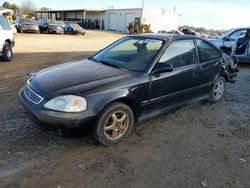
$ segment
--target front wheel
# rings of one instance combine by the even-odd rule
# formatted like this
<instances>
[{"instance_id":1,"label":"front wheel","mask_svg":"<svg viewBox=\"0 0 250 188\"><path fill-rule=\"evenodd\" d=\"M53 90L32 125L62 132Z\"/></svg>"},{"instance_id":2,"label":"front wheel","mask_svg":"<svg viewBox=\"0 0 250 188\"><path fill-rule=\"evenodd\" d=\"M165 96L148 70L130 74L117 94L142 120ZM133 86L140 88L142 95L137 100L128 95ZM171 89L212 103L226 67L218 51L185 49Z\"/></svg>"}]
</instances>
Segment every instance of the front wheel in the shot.
<instances>
[{"instance_id":1,"label":"front wheel","mask_svg":"<svg viewBox=\"0 0 250 188\"><path fill-rule=\"evenodd\" d=\"M7 42L5 42L4 45L2 55L3 53L3 60L7 62L8 62L12 60L13 52L12 54L12 49L11 45Z\"/></svg>"},{"instance_id":2,"label":"front wheel","mask_svg":"<svg viewBox=\"0 0 250 188\"><path fill-rule=\"evenodd\" d=\"M215 82L209 96L209 102L214 103L218 102L223 97L225 90L225 83L226 83L224 78L223 77L219 77Z\"/></svg>"},{"instance_id":3,"label":"front wheel","mask_svg":"<svg viewBox=\"0 0 250 188\"><path fill-rule=\"evenodd\" d=\"M134 121L134 116L132 111L128 106L124 104L119 102L115 102L107 107L97 120L95 132L95 136L98 141L104 145L114 145L119 143L125 139L131 132L133 127Z\"/></svg>"}]
</instances>

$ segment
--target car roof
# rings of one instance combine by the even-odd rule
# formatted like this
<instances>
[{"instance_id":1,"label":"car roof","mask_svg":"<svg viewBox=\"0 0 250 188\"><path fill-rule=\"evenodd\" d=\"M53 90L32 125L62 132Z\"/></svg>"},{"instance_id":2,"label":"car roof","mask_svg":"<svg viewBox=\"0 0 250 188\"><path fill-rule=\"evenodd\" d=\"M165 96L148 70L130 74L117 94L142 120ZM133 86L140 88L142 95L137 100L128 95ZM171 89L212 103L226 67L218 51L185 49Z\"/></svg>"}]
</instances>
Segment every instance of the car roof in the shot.
<instances>
[{"instance_id":1,"label":"car roof","mask_svg":"<svg viewBox=\"0 0 250 188\"><path fill-rule=\"evenodd\" d=\"M250 27L243 27L241 28L235 28L232 30L250 30Z\"/></svg>"},{"instance_id":2,"label":"car roof","mask_svg":"<svg viewBox=\"0 0 250 188\"><path fill-rule=\"evenodd\" d=\"M170 41L182 39L200 39L202 38L192 35L185 35L173 34L157 33L149 33L147 34L133 35L136 36L147 38L157 39L161 40Z\"/></svg>"}]
</instances>

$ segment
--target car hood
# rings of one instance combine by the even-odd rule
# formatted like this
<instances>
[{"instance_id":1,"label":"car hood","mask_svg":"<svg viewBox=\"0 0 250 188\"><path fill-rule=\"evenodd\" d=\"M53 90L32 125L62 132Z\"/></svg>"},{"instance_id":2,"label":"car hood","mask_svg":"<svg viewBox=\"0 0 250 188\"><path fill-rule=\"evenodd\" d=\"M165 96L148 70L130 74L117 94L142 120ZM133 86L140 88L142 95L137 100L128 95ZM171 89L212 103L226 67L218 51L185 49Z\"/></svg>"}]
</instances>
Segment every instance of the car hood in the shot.
<instances>
[{"instance_id":1,"label":"car hood","mask_svg":"<svg viewBox=\"0 0 250 188\"><path fill-rule=\"evenodd\" d=\"M34 75L28 82L31 88L43 97L45 98L49 98L64 94L80 94L91 89L116 81L123 79L129 76L129 72L105 65L88 60L81 60L56 66L43 70Z\"/></svg>"}]
</instances>

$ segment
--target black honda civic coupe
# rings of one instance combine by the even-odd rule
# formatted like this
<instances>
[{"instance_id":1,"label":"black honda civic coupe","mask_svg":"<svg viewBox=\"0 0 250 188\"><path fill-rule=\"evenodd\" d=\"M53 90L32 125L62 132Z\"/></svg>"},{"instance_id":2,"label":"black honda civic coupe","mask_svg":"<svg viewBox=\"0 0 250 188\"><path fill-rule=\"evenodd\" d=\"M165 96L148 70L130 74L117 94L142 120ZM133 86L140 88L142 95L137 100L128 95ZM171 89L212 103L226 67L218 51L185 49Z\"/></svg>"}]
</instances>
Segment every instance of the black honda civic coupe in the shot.
<instances>
[{"instance_id":1,"label":"black honda civic coupe","mask_svg":"<svg viewBox=\"0 0 250 188\"><path fill-rule=\"evenodd\" d=\"M143 35L127 36L113 43L88 59L63 64L49 68L36 73L28 80L26 86L20 90L19 97L27 115L33 122L44 130L62 135L66 135L69 133L91 130L99 142L105 145L110 145L117 144L126 138L132 130L134 123L164 113L192 102L207 99L211 102L218 102L224 94L226 82L234 82L236 76L238 71L237 64L237 60L224 54L221 50L205 40L194 36L169 35L155 34L145 34Z\"/></svg>"}]
</instances>

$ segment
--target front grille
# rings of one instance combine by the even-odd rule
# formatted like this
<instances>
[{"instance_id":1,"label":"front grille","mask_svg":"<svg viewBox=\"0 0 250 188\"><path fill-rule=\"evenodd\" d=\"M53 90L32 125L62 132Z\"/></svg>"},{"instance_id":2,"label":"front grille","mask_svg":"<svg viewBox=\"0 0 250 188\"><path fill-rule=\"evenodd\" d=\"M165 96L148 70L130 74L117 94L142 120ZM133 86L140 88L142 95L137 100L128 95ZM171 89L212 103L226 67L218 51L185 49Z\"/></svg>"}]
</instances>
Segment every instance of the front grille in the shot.
<instances>
[{"instance_id":1,"label":"front grille","mask_svg":"<svg viewBox=\"0 0 250 188\"><path fill-rule=\"evenodd\" d=\"M27 84L24 89L24 94L27 99L31 102L35 104L38 104L42 102L43 98L40 96L29 87L28 84Z\"/></svg>"}]
</instances>

